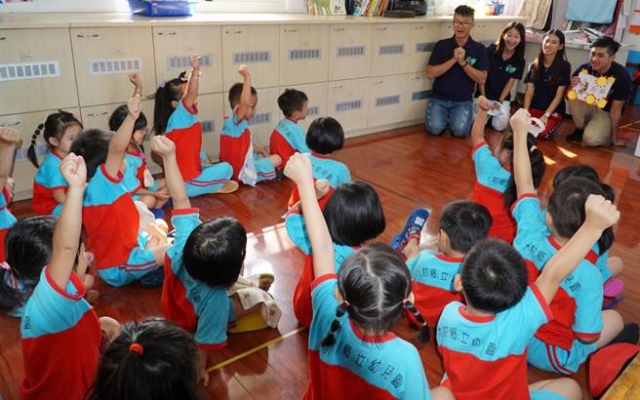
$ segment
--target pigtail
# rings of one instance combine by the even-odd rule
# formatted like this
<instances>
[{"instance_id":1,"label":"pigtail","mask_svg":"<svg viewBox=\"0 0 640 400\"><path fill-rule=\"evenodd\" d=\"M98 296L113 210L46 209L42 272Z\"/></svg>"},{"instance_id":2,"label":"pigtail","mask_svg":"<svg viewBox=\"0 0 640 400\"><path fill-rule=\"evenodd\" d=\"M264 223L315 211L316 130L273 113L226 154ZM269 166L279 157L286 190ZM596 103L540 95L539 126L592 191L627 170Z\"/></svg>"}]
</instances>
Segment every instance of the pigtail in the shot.
<instances>
[{"instance_id":1,"label":"pigtail","mask_svg":"<svg viewBox=\"0 0 640 400\"><path fill-rule=\"evenodd\" d=\"M7 263L0 263L0 310L8 313L22 305L21 297L18 291L10 285L10 282L17 280Z\"/></svg>"},{"instance_id":2,"label":"pigtail","mask_svg":"<svg viewBox=\"0 0 640 400\"><path fill-rule=\"evenodd\" d=\"M412 302L407 299L403 303L404 308L411 313L412 320L414 320L419 326L419 331L416 333L415 338L419 343L423 345L428 343L430 339L430 332L429 327L426 321L419 311Z\"/></svg>"},{"instance_id":3,"label":"pigtail","mask_svg":"<svg viewBox=\"0 0 640 400\"><path fill-rule=\"evenodd\" d=\"M340 327L340 322L342 317L346 312L349 305L345 300L343 303L339 305L336 311L336 315L334 319L331 324L330 330L327 336L322 340L321 345L324 346L332 346L335 342L335 333Z\"/></svg>"},{"instance_id":4,"label":"pigtail","mask_svg":"<svg viewBox=\"0 0 640 400\"><path fill-rule=\"evenodd\" d=\"M41 123L34 132L31 139L31 144L27 151L27 157L35 167L35 168L39 168L39 164L37 158L36 147L36 143L37 137L41 134L45 127L45 125Z\"/></svg>"},{"instance_id":5,"label":"pigtail","mask_svg":"<svg viewBox=\"0 0 640 400\"><path fill-rule=\"evenodd\" d=\"M541 150L537 146L537 138L531 134L528 134L527 139L527 148L529 152L529 157L534 188L538 188L544 175L546 169L546 165L544 161L544 156ZM510 178L503 196L506 209L510 210L512 206L517 200L517 189L513 173ZM513 138L512 136L504 140L503 147L513 153Z\"/></svg>"}]
</instances>

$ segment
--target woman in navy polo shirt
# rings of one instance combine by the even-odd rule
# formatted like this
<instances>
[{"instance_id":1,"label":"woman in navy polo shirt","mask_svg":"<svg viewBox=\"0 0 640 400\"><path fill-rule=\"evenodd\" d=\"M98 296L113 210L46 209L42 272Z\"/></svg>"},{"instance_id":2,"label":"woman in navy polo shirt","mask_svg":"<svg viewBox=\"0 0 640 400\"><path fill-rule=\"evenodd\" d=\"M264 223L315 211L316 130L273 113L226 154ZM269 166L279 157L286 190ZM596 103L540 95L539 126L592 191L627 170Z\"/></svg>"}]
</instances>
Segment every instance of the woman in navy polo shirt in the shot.
<instances>
[{"instance_id":1,"label":"woman in navy polo shirt","mask_svg":"<svg viewBox=\"0 0 640 400\"><path fill-rule=\"evenodd\" d=\"M550 137L558 128L562 122L562 115L565 111L564 94L570 83L571 67L565 55L565 37L561 30L554 29L547 32L544 37L540 51L536 60L530 64L525 80L527 85L524 100L524 108L530 111L532 117L540 119L545 125L545 130L538 135L538 139L545 139Z\"/></svg>"},{"instance_id":2,"label":"woman in navy polo shirt","mask_svg":"<svg viewBox=\"0 0 640 400\"><path fill-rule=\"evenodd\" d=\"M516 81L522 78L525 65L525 28L523 24L515 20L506 25L496 42L486 47L490 66L485 84L479 86L479 94L483 94L491 102L492 110L490 111L492 127L498 131L503 131L509 125L511 92Z\"/></svg>"}]
</instances>

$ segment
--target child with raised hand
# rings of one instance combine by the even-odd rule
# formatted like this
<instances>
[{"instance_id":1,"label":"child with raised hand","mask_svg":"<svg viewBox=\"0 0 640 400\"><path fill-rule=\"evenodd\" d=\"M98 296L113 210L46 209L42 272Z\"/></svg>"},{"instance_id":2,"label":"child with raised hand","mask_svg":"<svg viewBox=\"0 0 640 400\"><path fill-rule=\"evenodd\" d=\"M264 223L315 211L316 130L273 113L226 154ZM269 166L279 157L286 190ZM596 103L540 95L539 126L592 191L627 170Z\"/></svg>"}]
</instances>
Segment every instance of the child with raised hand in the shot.
<instances>
[{"instance_id":1,"label":"child with raised hand","mask_svg":"<svg viewBox=\"0 0 640 400\"><path fill-rule=\"evenodd\" d=\"M563 374L574 373L591 353L613 340L623 329L622 317L613 310L601 311L603 299L602 275L590 260L588 252L584 251L582 260L566 279L562 280L560 287L550 304L554 319L541 327L530 341L527 361L538 368ZM550 197L546 221L542 221L540 202L535 193L526 143L527 132L531 124L529 112L522 108L510 118L515 140L514 155L514 171L518 194L518 199L511 211L519 226L513 246L526 258L531 282L545 270L547 262L577 233L585 221L584 206L589 196L594 194L601 196L605 193L599 185L583 178L571 178L558 187Z\"/></svg>"},{"instance_id":2,"label":"child with raised hand","mask_svg":"<svg viewBox=\"0 0 640 400\"><path fill-rule=\"evenodd\" d=\"M282 165L282 158L276 154L269 155L262 146L253 145L248 121L254 116L258 99L256 90L251 85L251 75L246 65L241 65L238 71L244 82L235 84L230 88L228 97L232 112L231 116L225 118L220 137L220 160L231 164L233 171L233 179L252 186L262 181L273 180L277 178L276 169Z\"/></svg>"},{"instance_id":3,"label":"child with raised hand","mask_svg":"<svg viewBox=\"0 0 640 400\"><path fill-rule=\"evenodd\" d=\"M55 398L60 399L82 399L94 380L101 348L117 334L118 325L115 320L105 317L99 320L94 310L83 297L86 290L74 270L80 247L83 196L86 185L87 170L83 158L71 153L61 161L60 170L68 184L64 205L53 235L53 253L50 263L42 270L40 279L26 305L21 325L24 377L20 385L21 399Z\"/></svg>"},{"instance_id":4,"label":"child with raised hand","mask_svg":"<svg viewBox=\"0 0 640 400\"><path fill-rule=\"evenodd\" d=\"M192 335L171 322L163 319L150 318L142 322L127 323L122 326L118 335L101 357L96 379L87 400L125 400L134 398L140 400L196 400L200 399L196 389L198 375L197 348Z\"/></svg>"},{"instance_id":5,"label":"child with raised hand","mask_svg":"<svg viewBox=\"0 0 640 400\"><path fill-rule=\"evenodd\" d=\"M134 125L140 113L140 96L138 93L127 102L129 112L118 130L115 134L97 129L84 130L73 143L72 150L75 154L83 156L87 166L89 181L84 198L83 219L89 246L94 253L99 275L104 281L113 286L122 286L151 273L155 274L164 263L164 256L169 245L163 244L159 245L141 230L140 215L130 194L122 184L123 176L121 170L124 164L125 152L131 140Z\"/></svg>"},{"instance_id":6,"label":"child with raised hand","mask_svg":"<svg viewBox=\"0 0 640 400\"><path fill-rule=\"evenodd\" d=\"M27 156L31 162L38 170L34 178L32 208L37 215L59 215L64 201L66 189L66 182L60 173L59 166L62 159L69 153L73 141L83 129L81 122L70 113L60 110L56 113L50 114L44 124L40 124L32 136L31 144L28 149ZM37 137L42 133L49 150L40 166L36 152L36 145Z\"/></svg>"},{"instance_id":7,"label":"child with raised hand","mask_svg":"<svg viewBox=\"0 0 640 400\"><path fill-rule=\"evenodd\" d=\"M313 261L315 277L312 288L313 306L313 317L309 337L310 383L304 399L330 399L354 397L416 399L445 398L451 394L441 387L430 393L420 356L413 345L395 336L390 330L407 306L411 307L411 281L407 268L388 246L377 244L364 247L345 260L337 277L336 273L332 238L315 196L311 162L307 157L297 154L291 157L285 168L285 174L295 182L299 189L305 221L313 251ZM420 337L424 343L428 340L429 329L425 324L420 332Z\"/></svg>"},{"instance_id":8,"label":"child with raised hand","mask_svg":"<svg viewBox=\"0 0 640 400\"><path fill-rule=\"evenodd\" d=\"M516 224L509 210L517 198L515 182L512 175L513 141L512 133L506 133L501 139L497 147L491 150L484 138L484 123L491 104L484 96L479 96L478 101L478 114L472 127L471 135L473 147L472 154L475 169L476 181L470 199L485 206L491 214L492 222L488 236L501 239L511 244L516 234ZM537 147L537 139L532 135L527 135L527 147L529 151L534 187L538 188L546 169L543 154Z\"/></svg>"},{"instance_id":9,"label":"child with raised hand","mask_svg":"<svg viewBox=\"0 0 640 400\"><path fill-rule=\"evenodd\" d=\"M383 210L380 199L375 189L365 182L351 182L340 185L326 201L321 200L320 204L323 209L323 214L332 238L335 258L335 268L338 272L344 260L355 252L367 242L377 237L384 231L386 224ZM289 212L285 220L285 226L288 237L304 255L304 264L293 294L293 307L294 313L300 325L307 327L311 325L312 315L311 286L314 279L312 250L303 216L298 212ZM323 180L315 181L316 196L318 196L318 183Z\"/></svg>"},{"instance_id":10,"label":"child with raised hand","mask_svg":"<svg viewBox=\"0 0 640 400\"><path fill-rule=\"evenodd\" d=\"M11 183L11 179L10 175L13 167L15 148L20 139L20 133L15 129L4 127L0 127L0 268L0 273L8 268L5 263L5 237L9 229L17 220L8 209L8 205L11 199L10 192L7 188Z\"/></svg>"},{"instance_id":11,"label":"child with raised hand","mask_svg":"<svg viewBox=\"0 0 640 400\"><path fill-rule=\"evenodd\" d=\"M191 207L178 167L175 144L168 139L160 136L152 138L152 150L162 156L167 185L172 196L173 206L172 223L176 231L173 246L166 252L165 275L161 301L164 316L190 332L194 332L198 349L199 373L206 387L208 380L207 363L209 351L226 347L228 325L240 324L242 318L256 317L264 321L264 326L276 328L281 312L269 294L260 288L247 285L241 289L236 288L243 266L247 240L245 228L233 218L223 217L202 223L199 218L199 210ZM252 303L245 303L250 298Z\"/></svg>"},{"instance_id":12,"label":"child with raised hand","mask_svg":"<svg viewBox=\"0 0 640 400\"><path fill-rule=\"evenodd\" d=\"M131 193L135 201L139 201L145 204L148 209L162 208L169 198L169 195L163 179L155 180L147 167L146 158L142 145L145 138L145 130L147 127L147 119L144 113L141 111L139 116L136 120L134 125L132 137L125 154L125 166L123 183ZM128 109L125 103L114 110L109 119L109 129L114 132L118 130L120 126L128 114ZM129 80L134 86L134 95L138 93L142 94L142 82L139 74L129 74ZM160 215L160 211L154 211Z\"/></svg>"},{"instance_id":13,"label":"child with raised hand","mask_svg":"<svg viewBox=\"0 0 640 400\"><path fill-rule=\"evenodd\" d=\"M306 118L308 111L308 97L304 92L288 88L278 97L278 105L280 109L285 117L279 121L271 135L269 149L271 153L280 156L282 162L281 167L283 167L291 156L296 152L305 153L310 151L305 140L305 134L303 130L297 123Z\"/></svg>"},{"instance_id":14,"label":"child with raised hand","mask_svg":"<svg viewBox=\"0 0 640 400\"><path fill-rule=\"evenodd\" d=\"M443 209L440 218L437 239L438 251L428 249L420 250L419 245L420 237L411 237L403 252L407 258L407 265L411 274L412 284L416 307L424 317L428 324L435 326L442 311L446 305L453 301L462 301L462 295L454 288L454 277L459 274L465 256L477 242L486 239L491 223L491 216L484 206L476 202L465 200L449 202Z\"/></svg>"},{"instance_id":15,"label":"child with raised hand","mask_svg":"<svg viewBox=\"0 0 640 400\"><path fill-rule=\"evenodd\" d=\"M191 73L188 79L182 74L177 78L162 83L156 92L154 114L154 130L157 135L164 135L170 139L176 144L178 164L186 186L189 197L193 197L213 193L229 193L237 190L237 184L229 181L233 172L231 166L225 162L214 164L202 159L202 127L197 116L198 112L197 101L199 86L201 57L195 54L191 59Z\"/></svg>"},{"instance_id":16,"label":"child with raised hand","mask_svg":"<svg viewBox=\"0 0 640 400\"><path fill-rule=\"evenodd\" d=\"M532 283L528 286L527 269L524 260L517 251L502 241L493 238L479 243L466 255L460 275L456 276L455 287L464 294L466 305L455 301L445 307L437 324L437 342L443 361L445 373L443 384L451 389L457 400L494 399L500 400L515 399L555 399L582 400L582 391L576 382L567 378L542 381L528 385L527 372L527 346L537 329L555 316L549 306L563 282L579 265L584 256L598 239L604 230L617 222L620 214L612 203L600 196L590 195L583 207L587 218L576 233L551 259Z\"/></svg>"}]
</instances>

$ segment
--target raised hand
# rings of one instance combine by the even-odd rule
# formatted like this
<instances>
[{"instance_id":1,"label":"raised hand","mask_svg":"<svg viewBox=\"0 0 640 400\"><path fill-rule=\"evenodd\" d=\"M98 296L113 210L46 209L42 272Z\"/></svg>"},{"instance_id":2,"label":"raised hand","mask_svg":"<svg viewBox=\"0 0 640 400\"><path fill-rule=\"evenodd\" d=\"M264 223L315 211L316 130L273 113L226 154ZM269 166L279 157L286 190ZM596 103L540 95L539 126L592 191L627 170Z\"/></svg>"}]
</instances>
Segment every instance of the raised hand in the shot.
<instances>
[{"instance_id":1,"label":"raised hand","mask_svg":"<svg viewBox=\"0 0 640 400\"><path fill-rule=\"evenodd\" d=\"M199 70L201 66L201 55L193 55L191 58L191 65L194 70Z\"/></svg>"},{"instance_id":2,"label":"raised hand","mask_svg":"<svg viewBox=\"0 0 640 400\"><path fill-rule=\"evenodd\" d=\"M484 111L488 111L492 109L493 108L490 101L484 96L479 96L478 99L478 106L480 110Z\"/></svg>"},{"instance_id":3,"label":"raised hand","mask_svg":"<svg viewBox=\"0 0 640 400\"><path fill-rule=\"evenodd\" d=\"M247 65L243 64L239 67L238 71L241 76L246 79L246 78L250 77L250 73Z\"/></svg>"},{"instance_id":4,"label":"raised hand","mask_svg":"<svg viewBox=\"0 0 640 400\"><path fill-rule=\"evenodd\" d=\"M510 120L511 127L515 135L516 134L522 134L526 135L530 129L531 123L531 117L529 111L523 108L521 108L514 113Z\"/></svg>"},{"instance_id":5,"label":"raised hand","mask_svg":"<svg viewBox=\"0 0 640 400\"><path fill-rule=\"evenodd\" d=\"M128 75L128 78L130 82L134 85L136 92L137 93L141 93L142 89L142 80L139 74L137 73L133 73Z\"/></svg>"},{"instance_id":6,"label":"raised hand","mask_svg":"<svg viewBox=\"0 0 640 400\"><path fill-rule=\"evenodd\" d=\"M605 199L602 195L589 195L585 204L585 216L586 214L585 224L592 228L602 231L618 222L620 217L620 213L615 205L610 201Z\"/></svg>"},{"instance_id":7,"label":"raised hand","mask_svg":"<svg viewBox=\"0 0 640 400\"><path fill-rule=\"evenodd\" d=\"M133 118L137 120L141 112L141 95L140 93L136 93L135 95L128 100L127 105L129 112L129 113Z\"/></svg>"},{"instance_id":8,"label":"raised hand","mask_svg":"<svg viewBox=\"0 0 640 400\"><path fill-rule=\"evenodd\" d=\"M6 127L0 127L0 145L13 145L20 141L20 132L12 128Z\"/></svg>"},{"instance_id":9,"label":"raised hand","mask_svg":"<svg viewBox=\"0 0 640 400\"><path fill-rule=\"evenodd\" d=\"M303 182L307 180L312 180L311 166L311 162L309 158L299 153L296 153L290 158L285 167L284 172L286 176L294 181L298 185Z\"/></svg>"},{"instance_id":10,"label":"raised hand","mask_svg":"<svg viewBox=\"0 0 640 400\"><path fill-rule=\"evenodd\" d=\"M86 164L82 156L78 156L73 153L69 153L61 162L59 168L61 173L67 182L70 188L84 188L86 184L87 174Z\"/></svg>"},{"instance_id":11,"label":"raised hand","mask_svg":"<svg viewBox=\"0 0 640 400\"><path fill-rule=\"evenodd\" d=\"M162 157L166 157L176 153L175 143L172 140L163 136L154 136L151 141L151 147L153 152L156 153Z\"/></svg>"}]
</instances>

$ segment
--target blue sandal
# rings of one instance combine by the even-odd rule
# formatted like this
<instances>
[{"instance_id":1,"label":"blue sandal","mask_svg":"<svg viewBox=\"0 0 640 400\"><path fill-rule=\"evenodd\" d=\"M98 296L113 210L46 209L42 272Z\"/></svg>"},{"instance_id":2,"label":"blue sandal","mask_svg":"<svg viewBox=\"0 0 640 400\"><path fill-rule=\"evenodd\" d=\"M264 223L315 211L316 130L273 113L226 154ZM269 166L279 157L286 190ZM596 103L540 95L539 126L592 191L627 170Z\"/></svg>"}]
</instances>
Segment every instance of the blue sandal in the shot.
<instances>
[{"instance_id":1,"label":"blue sandal","mask_svg":"<svg viewBox=\"0 0 640 400\"><path fill-rule=\"evenodd\" d=\"M409 240L413 236L419 236L429 217L429 211L424 208L418 208L413 210L408 219L402 231L393 237L391 244L392 249L402 256L403 254L403 250Z\"/></svg>"}]
</instances>

